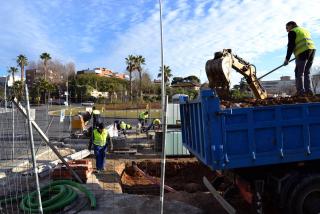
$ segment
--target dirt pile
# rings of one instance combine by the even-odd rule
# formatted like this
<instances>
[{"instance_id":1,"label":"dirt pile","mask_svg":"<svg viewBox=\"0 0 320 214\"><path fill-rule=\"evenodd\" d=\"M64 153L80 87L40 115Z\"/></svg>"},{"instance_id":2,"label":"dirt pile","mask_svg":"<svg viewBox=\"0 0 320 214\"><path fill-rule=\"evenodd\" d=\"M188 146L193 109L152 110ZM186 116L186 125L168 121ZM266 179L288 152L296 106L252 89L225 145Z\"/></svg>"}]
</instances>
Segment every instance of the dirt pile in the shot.
<instances>
[{"instance_id":1,"label":"dirt pile","mask_svg":"<svg viewBox=\"0 0 320 214\"><path fill-rule=\"evenodd\" d=\"M306 97L308 96L302 97L285 97L269 98L262 100L261 99L247 98L240 100L221 100L221 108L240 108L245 107L264 106L279 105L288 104L307 103L316 102L320 102L320 95L315 95L317 96L312 96Z\"/></svg>"},{"instance_id":2,"label":"dirt pile","mask_svg":"<svg viewBox=\"0 0 320 214\"><path fill-rule=\"evenodd\" d=\"M165 199L169 201L180 201L199 208L205 213L226 213L220 205L204 185L202 180L205 175L211 182L217 175L217 174L201 163L194 159L187 158L184 160L166 160L166 171L165 184L176 190L176 192L171 192L165 191ZM159 185L156 184L148 179L141 173L135 170L133 166L129 165L128 164L122 175L121 179L123 191L127 193L150 195L160 195L160 190ZM149 160L147 161L137 162L137 166L147 174L160 182L161 168L161 164L159 160L155 161ZM236 203L244 203L243 201Z\"/></svg>"}]
</instances>

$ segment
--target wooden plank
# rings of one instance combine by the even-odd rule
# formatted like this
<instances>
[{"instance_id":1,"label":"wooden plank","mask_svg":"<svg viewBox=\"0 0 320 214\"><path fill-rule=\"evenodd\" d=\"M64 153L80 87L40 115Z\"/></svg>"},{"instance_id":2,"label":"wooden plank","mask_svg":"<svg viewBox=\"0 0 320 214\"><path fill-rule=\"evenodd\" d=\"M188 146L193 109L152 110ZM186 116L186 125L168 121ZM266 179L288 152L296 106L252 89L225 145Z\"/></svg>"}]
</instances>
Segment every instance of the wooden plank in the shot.
<instances>
[{"instance_id":1,"label":"wooden plank","mask_svg":"<svg viewBox=\"0 0 320 214\"><path fill-rule=\"evenodd\" d=\"M118 154L136 154L137 152L137 150L135 149L131 149L129 150L116 150L112 151L113 153Z\"/></svg>"},{"instance_id":2,"label":"wooden plank","mask_svg":"<svg viewBox=\"0 0 320 214\"><path fill-rule=\"evenodd\" d=\"M205 176L203 178L203 182L204 184L216 199L225 210L230 214L235 214L236 212L236 210L225 200L211 184Z\"/></svg>"}]
</instances>

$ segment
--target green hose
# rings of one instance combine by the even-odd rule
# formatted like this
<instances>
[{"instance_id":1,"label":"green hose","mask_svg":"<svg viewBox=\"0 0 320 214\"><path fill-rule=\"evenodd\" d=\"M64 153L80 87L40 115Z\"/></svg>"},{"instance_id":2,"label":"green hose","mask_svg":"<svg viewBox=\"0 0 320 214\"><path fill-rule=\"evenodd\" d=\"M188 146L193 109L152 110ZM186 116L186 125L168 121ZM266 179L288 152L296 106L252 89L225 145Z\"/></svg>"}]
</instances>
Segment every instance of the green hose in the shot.
<instances>
[{"instance_id":1,"label":"green hose","mask_svg":"<svg viewBox=\"0 0 320 214\"><path fill-rule=\"evenodd\" d=\"M40 189L42 201L43 212L46 213L54 211L59 210L72 203L76 199L78 195L72 187L76 188L82 192L88 197L90 201L90 205L91 209L96 209L96 200L93 194L81 184L68 180L57 180L44 187ZM4 201L14 200L18 200L22 197L22 201L20 203L20 209L29 213L39 213L39 206L37 196L37 190L26 195L15 198L8 198L0 201L0 206Z\"/></svg>"}]
</instances>

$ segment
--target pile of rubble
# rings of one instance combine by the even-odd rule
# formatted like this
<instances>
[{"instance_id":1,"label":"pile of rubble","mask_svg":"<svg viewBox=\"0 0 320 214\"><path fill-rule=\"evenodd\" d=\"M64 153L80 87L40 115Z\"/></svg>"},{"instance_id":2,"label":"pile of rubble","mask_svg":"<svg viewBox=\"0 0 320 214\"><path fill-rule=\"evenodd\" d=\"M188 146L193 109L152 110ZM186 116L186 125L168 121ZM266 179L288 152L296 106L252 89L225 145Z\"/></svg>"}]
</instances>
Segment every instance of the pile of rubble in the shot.
<instances>
[{"instance_id":1,"label":"pile of rubble","mask_svg":"<svg viewBox=\"0 0 320 214\"><path fill-rule=\"evenodd\" d=\"M304 97L281 97L262 99L247 98L240 100L234 100L236 99L230 100L221 100L221 107L222 109L227 108L239 108L255 106L266 106L277 105L290 104L305 103L316 102L320 102L320 98L319 94L314 96Z\"/></svg>"}]
</instances>

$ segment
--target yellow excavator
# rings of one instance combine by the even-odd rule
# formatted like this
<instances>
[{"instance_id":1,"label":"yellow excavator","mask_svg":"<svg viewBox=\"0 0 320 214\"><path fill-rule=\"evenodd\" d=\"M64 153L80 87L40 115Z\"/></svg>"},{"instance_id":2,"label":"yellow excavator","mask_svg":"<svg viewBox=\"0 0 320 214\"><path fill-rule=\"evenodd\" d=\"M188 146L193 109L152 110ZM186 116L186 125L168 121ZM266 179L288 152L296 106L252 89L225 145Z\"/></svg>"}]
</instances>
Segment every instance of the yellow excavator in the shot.
<instances>
[{"instance_id":1,"label":"yellow excavator","mask_svg":"<svg viewBox=\"0 0 320 214\"><path fill-rule=\"evenodd\" d=\"M238 56L232 53L231 49L223 49L223 52L215 52L214 59L208 60L205 67L207 76L209 81L209 87L213 89L218 93L219 97L224 98L229 97L230 91L230 77L232 69L234 69L242 75L243 75L248 84L252 91L255 97L259 99L263 99L267 98L267 91L263 88L256 75L256 70L255 66L244 60Z\"/></svg>"}]
</instances>

